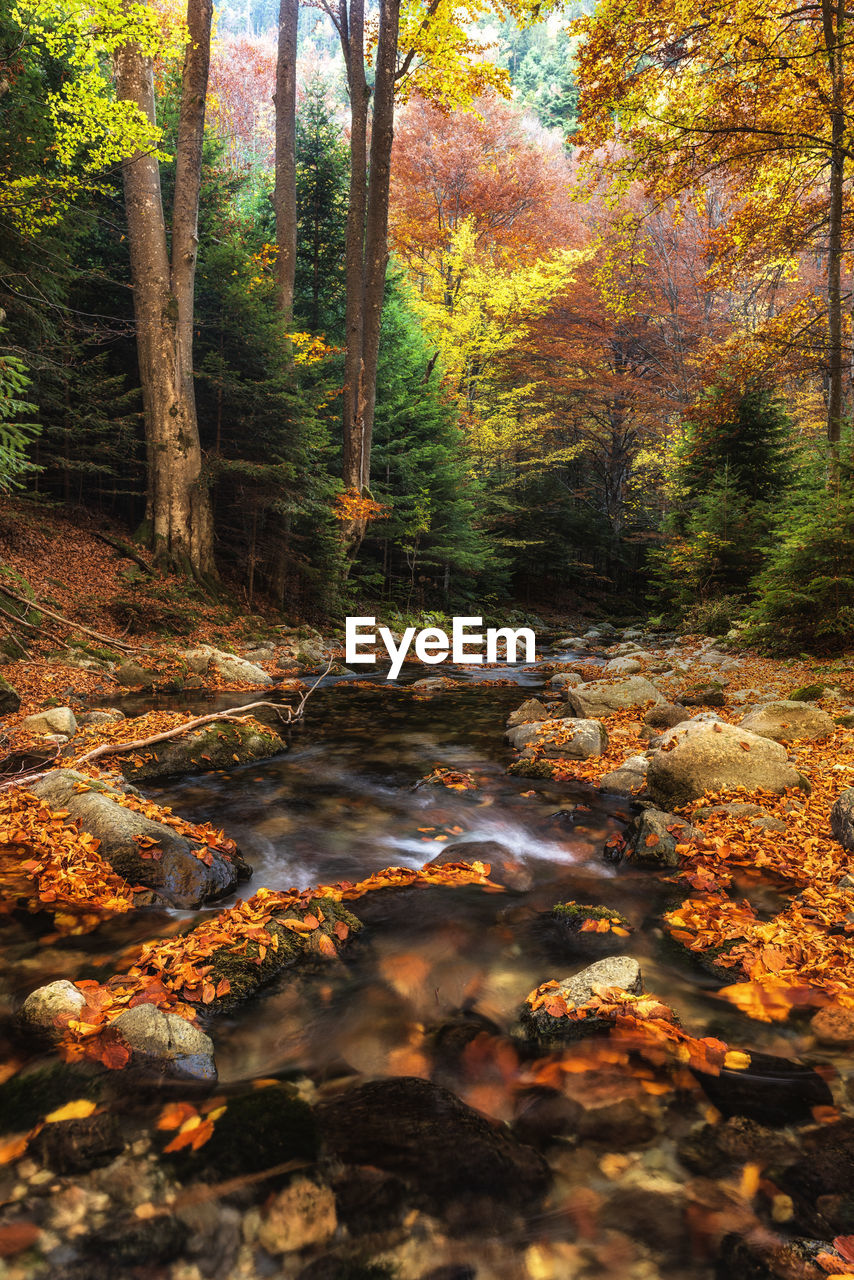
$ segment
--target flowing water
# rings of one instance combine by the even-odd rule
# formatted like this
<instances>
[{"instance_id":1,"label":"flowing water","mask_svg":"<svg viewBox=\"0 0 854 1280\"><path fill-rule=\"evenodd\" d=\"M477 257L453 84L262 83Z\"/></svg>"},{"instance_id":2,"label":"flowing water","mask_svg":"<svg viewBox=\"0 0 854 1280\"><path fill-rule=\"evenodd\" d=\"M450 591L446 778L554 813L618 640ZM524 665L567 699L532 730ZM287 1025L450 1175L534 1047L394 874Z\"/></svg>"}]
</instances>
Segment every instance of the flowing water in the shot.
<instances>
[{"instance_id":1,"label":"flowing water","mask_svg":"<svg viewBox=\"0 0 854 1280\"><path fill-rule=\"evenodd\" d=\"M657 874L605 862L602 845L627 821L628 802L588 787L511 777L505 770L513 756L502 736L508 712L542 686L543 674L520 666L485 672L442 668L442 673L467 683L419 697L408 686L419 674L405 673L402 682L327 679L310 700L305 721L292 730L288 754L227 772L190 777L147 790L182 816L220 826L236 840L255 873L245 893L263 885L275 889L354 881L390 865L418 868L453 843L464 860L469 842L498 841L529 872L531 886L525 893L437 887L370 894L352 905L367 929L343 954L343 964L296 979L286 973L257 999L211 1025L223 1086L284 1073L308 1076L318 1084L341 1077L431 1076L492 1117L511 1121L518 1107L507 1053L524 996L541 982L572 973L606 954L631 954L641 961L646 987L675 1008L691 1035L717 1035L735 1046L791 1056L800 1048L798 1031L750 1022L714 995L715 983L666 946L656 919L679 891ZM159 913L133 919L118 917L89 936L40 945L36 924L6 923L8 986L13 998L54 977L104 976L118 968L122 951L177 925L175 915ZM549 909L567 899L606 905L628 916L635 930L627 939L569 936L554 925ZM464 793L418 782L438 766L473 774L479 788ZM672 1138L665 1120L644 1161L673 1178ZM486 1033L484 1053L464 1052L472 1036L462 1035L460 1052L436 1052L466 1022ZM241 698L224 695L196 701L161 699L156 703L202 711L232 705ZM687 1126L703 1114L702 1095L680 1103ZM673 1274L708 1276L708 1261L702 1255ZM589 1182L601 1153L593 1135L591 1174L579 1156L575 1168ZM579 1224L569 1207L557 1217L573 1238ZM123 704L130 714L149 708L153 700L134 698Z\"/></svg>"}]
</instances>

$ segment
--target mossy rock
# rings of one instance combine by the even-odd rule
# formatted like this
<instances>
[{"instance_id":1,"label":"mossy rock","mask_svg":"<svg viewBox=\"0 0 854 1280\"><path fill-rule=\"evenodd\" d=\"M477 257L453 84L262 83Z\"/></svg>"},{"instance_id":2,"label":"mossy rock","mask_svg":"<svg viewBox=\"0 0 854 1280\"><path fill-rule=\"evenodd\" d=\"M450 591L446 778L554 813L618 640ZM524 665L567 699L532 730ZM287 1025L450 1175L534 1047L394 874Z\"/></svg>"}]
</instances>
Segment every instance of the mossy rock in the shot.
<instances>
[{"instance_id":1,"label":"mossy rock","mask_svg":"<svg viewBox=\"0 0 854 1280\"><path fill-rule=\"evenodd\" d=\"M794 690L788 695L787 701L803 701L808 702L820 699L824 694L826 687L824 684L814 684L801 687Z\"/></svg>"},{"instance_id":2,"label":"mossy rock","mask_svg":"<svg viewBox=\"0 0 854 1280\"><path fill-rule=\"evenodd\" d=\"M546 780L554 779L563 766L565 762L558 760L536 759L522 757L509 766L507 771L510 775Z\"/></svg>"},{"instance_id":3,"label":"mossy rock","mask_svg":"<svg viewBox=\"0 0 854 1280\"><path fill-rule=\"evenodd\" d=\"M197 1151L186 1149L161 1157L171 1162L180 1181L194 1179L217 1181L237 1176L250 1175L293 1161L314 1163L320 1150L318 1130L312 1110L293 1085L281 1081L227 1099L225 1112L214 1121L212 1137ZM175 1134L167 1132L162 1135L164 1147ZM265 1182L263 1189L266 1195L270 1184Z\"/></svg>"},{"instance_id":4,"label":"mossy rock","mask_svg":"<svg viewBox=\"0 0 854 1280\"><path fill-rule=\"evenodd\" d=\"M362 930L362 923L340 903L330 898L323 897L311 900L306 910L287 912L290 917L302 918L307 914L321 912L324 918L318 928L307 934L296 933L278 923L274 916L265 927L272 937L278 938L278 947L268 946L262 960L257 942L249 942L244 952L225 947L213 952L208 960L212 967L208 979L216 985L224 978L229 979L230 991L206 1007L212 1012L230 1009L247 1000L284 970L309 961L318 955L317 941L320 936L334 937L334 929L339 922L346 924L352 935Z\"/></svg>"},{"instance_id":5,"label":"mossy rock","mask_svg":"<svg viewBox=\"0 0 854 1280\"><path fill-rule=\"evenodd\" d=\"M15 689L0 674L0 715L13 714L19 710L21 705L21 698ZM11 653L10 656L16 656Z\"/></svg>"},{"instance_id":6,"label":"mossy rock","mask_svg":"<svg viewBox=\"0 0 854 1280\"><path fill-rule=\"evenodd\" d=\"M223 720L162 743L151 749L151 757L138 764L128 757L119 761L124 777L135 782L219 770L225 770L283 753L289 748L287 742L274 730L255 723L239 723Z\"/></svg>"},{"instance_id":7,"label":"mossy rock","mask_svg":"<svg viewBox=\"0 0 854 1280\"><path fill-rule=\"evenodd\" d=\"M743 969L738 965L730 967L716 963L720 958L727 955L744 940L739 938L727 940L719 946L709 948L704 951L695 951L674 937L670 931L665 927L662 937L663 949L672 953L679 959L687 962L723 985L729 985L745 980L746 975Z\"/></svg>"},{"instance_id":8,"label":"mossy rock","mask_svg":"<svg viewBox=\"0 0 854 1280\"><path fill-rule=\"evenodd\" d=\"M847 715L836 718L835 723L841 727L846 728L854 728L854 715Z\"/></svg>"},{"instance_id":9,"label":"mossy rock","mask_svg":"<svg viewBox=\"0 0 854 1280\"><path fill-rule=\"evenodd\" d=\"M619 912L612 910L607 907L589 904L582 904L575 901L569 901L556 904L552 909L552 916L561 926L573 932L578 932L585 920L605 920L629 931L632 927L628 919Z\"/></svg>"},{"instance_id":10,"label":"mossy rock","mask_svg":"<svg viewBox=\"0 0 854 1280\"><path fill-rule=\"evenodd\" d=\"M103 1092L105 1080L104 1075L59 1062L54 1063L17 1073L0 1086L0 1134L24 1132L32 1128L47 1115L71 1101L82 1099L98 1100Z\"/></svg>"}]
</instances>

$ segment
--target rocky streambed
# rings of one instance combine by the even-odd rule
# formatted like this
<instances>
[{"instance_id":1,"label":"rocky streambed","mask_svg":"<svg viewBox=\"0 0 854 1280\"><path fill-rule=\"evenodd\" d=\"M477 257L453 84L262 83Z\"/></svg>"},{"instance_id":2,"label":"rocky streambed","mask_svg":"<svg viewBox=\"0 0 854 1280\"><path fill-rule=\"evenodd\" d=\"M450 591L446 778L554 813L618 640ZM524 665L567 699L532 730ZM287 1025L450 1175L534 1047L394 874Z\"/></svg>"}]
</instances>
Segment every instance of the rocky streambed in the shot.
<instances>
[{"instance_id":1,"label":"rocky streambed","mask_svg":"<svg viewBox=\"0 0 854 1280\"><path fill-rule=\"evenodd\" d=\"M704 644L605 629L559 638L535 668L447 671L437 685L411 667L397 683L328 679L314 697L307 721L275 744L272 722L235 739L173 744L96 780L63 767L33 785L42 803L96 839L114 874L148 886L129 910L67 924L48 900L35 916L15 905L4 917L6 1077L0 1085L0 1248L8 1276L292 1277L457 1280L470 1277L814 1277L846 1274L854 1223L847 1188L854 1166L854 1115L848 1094L853 1015L814 957L796 984L789 972L785 912L813 910L803 929L819 930L809 884L788 881L771 854L804 840L806 805L825 804L814 882L826 890L824 935L846 941L846 846L851 846L845 689L796 690L792 673ZM806 992L772 1018L720 993L750 987ZM736 822L771 868L727 858L715 844ZM697 947L710 917L683 908L696 898L729 921L721 946ZM764 928L778 979L761 987L756 935ZM215 712L216 702L183 689L178 706L197 713ZM151 693L120 704L128 715L151 709ZM816 753L825 747L834 805ZM820 951L817 931L802 942Z\"/></svg>"}]
</instances>

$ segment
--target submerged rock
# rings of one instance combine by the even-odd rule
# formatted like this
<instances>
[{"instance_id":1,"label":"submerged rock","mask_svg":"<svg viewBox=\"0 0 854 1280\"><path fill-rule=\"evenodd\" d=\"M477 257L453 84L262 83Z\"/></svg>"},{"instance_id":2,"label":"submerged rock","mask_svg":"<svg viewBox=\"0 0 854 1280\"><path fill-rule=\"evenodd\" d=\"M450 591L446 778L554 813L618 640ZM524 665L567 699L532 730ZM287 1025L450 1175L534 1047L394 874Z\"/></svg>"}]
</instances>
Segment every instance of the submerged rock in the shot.
<instances>
[{"instance_id":1,"label":"submerged rock","mask_svg":"<svg viewBox=\"0 0 854 1280\"><path fill-rule=\"evenodd\" d=\"M521 725L507 731L506 735L513 746L525 756L539 755L551 759L575 758L584 759L603 754L608 748L608 735L603 725L597 720L566 718L528 725Z\"/></svg>"},{"instance_id":2,"label":"submerged rock","mask_svg":"<svg viewBox=\"0 0 854 1280\"><path fill-rule=\"evenodd\" d=\"M336 1200L332 1188L303 1177L297 1177L293 1182L277 1193L266 1207L258 1232L258 1241L268 1253L275 1255L295 1252L310 1247L320 1247L330 1240L337 1228Z\"/></svg>"},{"instance_id":3,"label":"submerged rock","mask_svg":"<svg viewBox=\"0 0 854 1280\"><path fill-rule=\"evenodd\" d=\"M582 678L579 674L572 672L558 672L551 677L547 686L551 691L563 692L582 683Z\"/></svg>"},{"instance_id":4,"label":"submerged rock","mask_svg":"<svg viewBox=\"0 0 854 1280\"><path fill-rule=\"evenodd\" d=\"M789 1060L752 1051L749 1064L745 1069L722 1068L717 1076L694 1069L693 1073L710 1100L724 1116L743 1116L773 1128L810 1120L815 1106L833 1106L833 1098L827 1083L811 1068Z\"/></svg>"},{"instance_id":5,"label":"submerged rock","mask_svg":"<svg viewBox=\"0 0 854 1280\"><path fill-rule=\"evenodd\" d=\"M532 887L533 877L527 866L517 858L513 851L496 841L461 841L447 846L435 857L428 862L426 866L439 866L461 861L466 862L479 861L490 864L491 869L490 878L510 889L524 893Z\"/></svg>"},{"instance_id":6,"label":"submerged rock","mask_svg":"<svg viewBox=\"0 0 854 1280\"><path fill-rule=\"evenodd\" d=\"M817 741L831 736L835 730L834 720L827 713L798 700L772 702L750 709L740 722L742 727L758 735L783 743L799 740Z\"/></svg>"},{"instance_id":7,"label":"submerged rock","mask_svg":"<svg viewBox=\"0 0 854 1280\"><path fill-rule=\"evenodd\" d=\"M775 1173L775 1182L794 1202L796 1224L802 1229L827 1237L854 1232L854 1119L846 1117L832 1124L824 1125L803 1135L797 1160L780 1173Z\"/></svg>"},{"instance_id":8,"label":"submerged rock","mask_svg":"<svg viewBox=\"0 0 854 1280\"><path fill-rule=\"evenodd\" d=\"M142 758L120 757L118 762L124 776L135 782L216 770L226 770L288 751L288 743L272 729L256 724L224 720L212 723L144 750Z\"/></svg>"},{"instance_id":9,"label":"submerged rock","mask_svg":"<svg viewBox=\"0 0 854 1280\"><path fill-rule=\"evenodd\" d=\"M586 921L605 921L627 932L631 931L631 925L627 918L619 912L601 905L585 904L574 901L556 903L552 910L552 916L561 927L571 933L578 933ZM609 934L595 935L607 939Z\"/></svg>"},{"instance_id":10,"label":"submerged rock","mask_svg":"<svg viewBox=\"0 0 854 1280\"><path fill-rule=\"evenodd\" d=\"M778 792L804 785L804 779L788 761L784 747L769 739L730 725L690 722L668 731L667 740L651 757L647 780L650 793L654 801L663 808L676 808L707 793L743 787L749 790L767 790Z\"/></svg>"},{"instance_id":11,"label":"submerged rock","mask_svg":"<svg viewBox=\"0 0 854 1280\"><path fill-rule=\"evenodd\" d=\"M594 681L567 692L567 702L578 717L592 718L605 717L616 711L643 706L649 703L663 703L665 698L645 676L633 675L623 679Z\"/></svg>"},{"instance_id":12,"label":"submerged rock","mask_svg":"<svg viewBox=\"0 0 854 1280\"><path fill-rule=\"evenodd\" d=\"M461 1208L468 1212L473 1198L486 1198L516 1209L533 1205L542 1198L551 1180L547 1164L536 1151L520 1142L504 1125L488 1121L446 1089L421 1079L403 1077L371 1082L345 1090L318 1105L317 1112L326 1151L348 1165L372 1165L400 1177L416 1189L434 1212L445 1213L461 1200Z\"/></svg>"},{"instance_id":13,"label":"submerged rock","mask_svg":"<svg viewBox=\"0 0 854 1280\"><path fill-rule=\"evenodd\" d=\"M78 821L81 828L100 841L99 855L131 885L144 885L154 890L162 902L184 909L194 908L228 893L252 873L238 854L235 858L182 836L170 826L153 820L118 803L123 793L119 788L69 769L53 770L45 777L32 784L31 791L55 811L67 810L70 821ZM159 856L143 857L143 853L153 851ZM147 847L139 841L153 842Z\"/></svg>"}]
</instances>

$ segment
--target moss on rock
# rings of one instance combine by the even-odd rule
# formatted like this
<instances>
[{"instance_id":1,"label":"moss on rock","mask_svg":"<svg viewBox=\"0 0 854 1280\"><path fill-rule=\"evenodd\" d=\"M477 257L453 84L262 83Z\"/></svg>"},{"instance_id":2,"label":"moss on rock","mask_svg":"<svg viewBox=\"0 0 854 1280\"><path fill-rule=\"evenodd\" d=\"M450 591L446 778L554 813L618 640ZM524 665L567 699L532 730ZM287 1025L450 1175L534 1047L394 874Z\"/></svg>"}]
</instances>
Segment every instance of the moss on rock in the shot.
<instances>
[{"instance_id":1,"label":"moss on rock","mask_svg":"<svg viewBox=\"0 0 854 1280\"><path fill-rule=\"evenodd\" d=\"M563 926L573 931L578 931L585 920L606 920L627 930L632 928L627 918L620 913L607 907L569 901L556 904L552 909L552 915Z\"/></svg>"},{"instance_id":2,"label":"moss on rock","mask_svg":"<svg viewBox=\"0 0 854 1280\"><path fill-rule=\"evenodd\" d=\"M125 758L120 760L120 766L125 777L135 782L216 770L233 769L238 765L274 756L288 750L288 744L277 732L256 722L237 722L222 720L175 739L171 739L151 749L151 757L142 761Z\"/></svg>"}]
</instances>

